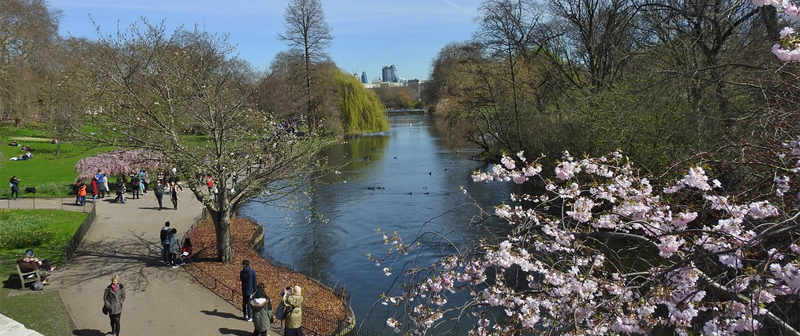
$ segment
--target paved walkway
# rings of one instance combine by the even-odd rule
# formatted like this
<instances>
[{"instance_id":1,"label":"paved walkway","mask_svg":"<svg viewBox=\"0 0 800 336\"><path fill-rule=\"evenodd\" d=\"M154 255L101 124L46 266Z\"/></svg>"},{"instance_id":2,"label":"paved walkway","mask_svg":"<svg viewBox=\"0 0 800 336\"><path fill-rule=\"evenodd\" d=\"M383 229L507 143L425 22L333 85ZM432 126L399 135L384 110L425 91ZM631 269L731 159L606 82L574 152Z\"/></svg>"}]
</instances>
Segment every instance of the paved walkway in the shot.
<instances>
[{"instance_id":1,"label":"paved walkway","mask_svg":"<svg viewBox=\"0 0 800 336\"><path fill-rule=\"evenodd\" d=\"M110 331L109 318L101 313L103 293L113 275L118 274L126 290L126 299L121 320L121 335L252 335L253 323L242 320L240 311L198 283L182 268L169 268L162 265L159 231L168 220L182 238L200 212L202 207L188 189L181 194L181 202L177 211L171 208L158 211L156 199L151 192L139 199L128 200L125 204L109 203L112 198L98 199L96 220L72 261L57 270L46 290L59 290L76 325L73 335L100 336ZM65 210L81 210L76 206L65 206ZM61 200L50 201L55 208ZM37 200L37 207L47 201ZM163 199L168 203L168 194Z\"/></svg>"}]
</instances>

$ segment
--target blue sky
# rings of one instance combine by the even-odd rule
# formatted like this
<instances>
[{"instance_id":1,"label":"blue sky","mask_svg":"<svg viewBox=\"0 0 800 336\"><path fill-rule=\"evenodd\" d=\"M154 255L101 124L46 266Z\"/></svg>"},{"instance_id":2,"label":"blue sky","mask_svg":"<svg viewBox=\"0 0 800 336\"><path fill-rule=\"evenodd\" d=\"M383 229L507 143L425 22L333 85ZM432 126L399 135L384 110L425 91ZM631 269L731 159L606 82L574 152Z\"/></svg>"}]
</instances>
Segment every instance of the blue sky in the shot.
<instances>
[{"instance_id":1,"label":"blue sky","mask_svg":"<svg viewBox=\"0 0 800 336\"><path fill-rule=\"evenodd\" d=\"M381 66L395 64L400 77L427 79L431 62L439 50L449 42L468 40L477 28L474 22L481 0L322 0L323 8L334 38L329 53L339 67L351 73L366 71L370 80L380 75ZM288 49L276 36L284 29L283 14L288 0L230 0L224 1L192 0L50 0L51 6L62 11L60 30L62 35L96 38L97 34L88 15L97 23L104 34L114 33L118 24L126 26L142 17L155 22L165 19L168 26L173 27L183 24L192 27L196 22L208 32L229 34L230 42L236 45L240 56L259 69L266 69L277 52Z\"/></svg>"}]
</instances>

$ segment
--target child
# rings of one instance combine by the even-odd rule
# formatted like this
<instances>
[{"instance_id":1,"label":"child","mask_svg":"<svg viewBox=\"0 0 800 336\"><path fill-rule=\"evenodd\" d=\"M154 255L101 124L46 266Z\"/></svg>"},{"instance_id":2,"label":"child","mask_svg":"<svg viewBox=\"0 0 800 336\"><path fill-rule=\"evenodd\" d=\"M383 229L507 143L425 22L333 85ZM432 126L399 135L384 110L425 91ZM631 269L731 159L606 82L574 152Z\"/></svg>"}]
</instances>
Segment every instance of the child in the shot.
<instances>
[{"instance_id":1,"label":"child","mask_svg":"<svg viewBox=\"0 0 800 336\"><path fill-rule=\"evenodd\" d=\"M190 239L191 238L185 238L182 249L181 250L180 259L181 261L180 265L185 265L187 260L191 261L190 260L190 256L192 255L192 245Z\"/></svg>"}]
</instances>

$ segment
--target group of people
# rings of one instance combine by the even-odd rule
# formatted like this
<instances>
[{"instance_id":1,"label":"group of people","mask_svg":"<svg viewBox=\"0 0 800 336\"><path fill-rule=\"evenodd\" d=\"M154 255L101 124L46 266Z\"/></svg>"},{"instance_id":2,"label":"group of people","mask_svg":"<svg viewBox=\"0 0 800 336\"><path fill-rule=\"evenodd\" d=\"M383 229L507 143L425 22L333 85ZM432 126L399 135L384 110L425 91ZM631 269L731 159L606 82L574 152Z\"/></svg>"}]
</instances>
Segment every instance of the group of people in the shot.
<instances>
[{"instance_id":1,"label":"group of people","mask_svg":"<svg viewBox=\"0 0 800 336\"><path fill-rule=\"evenodd\" d=\"M179 264L183 266L190 257L192 253L192 244L190 238L185 238L182 244L175 228L170 228L170 223L168 220L160 232L160 238L162 246L162 260L165 265L174 268Z\"/></svg>"},{"instance_id":2,"label":"group of people","mask_svg":"<svg viewBox=\"0 0 800 336\"><path fill-rule=\"evenodd\" d=\"M242 261L243 268L240 272L240 279L242 287L242 308L245 320L254 322L253 336L266 336L271 324L285 321L284 330L284 336L302 336L302 305L303 301L302 290L301 286L288 287L279 293L280 301L274 309L271 301L265 290L264 283L257 283L256 273L250 266L249 260Z\"/></svg>"},{"instance_id":3,"label":"group of people","mask_svg":"<svg viewBox=\"0 0 800 336\"><path fill-rule=\"evenodd\" d=\"M109 185L109 181L110 177L99 168L87 186L82 179L77 180L74 186L76 194L75 204L83 206L86 202L86 198L91 191L92 197L91 202L95 202L99 198L101 199L111 195ZM179 179L177 174L177 170L174 167L171 174L159 173L156 184L152 188L159 205L158 210L163 210L163 195L168 192L175 211L178 207L179 193L183 191L182 186L178 183ZM151 182L146 169L141 169L139 172L130 176L131 192L132 199L139 199L142 194L146 194ZM122 175L118 175L115 182L116 190L116 196L113 202L122 204L126 203L126 197L128 180L126 176ZM18 195L19 188L14 186L14 181L15 177L12 177L12 199L14 194Z\"/></svg>"}]
</instances>

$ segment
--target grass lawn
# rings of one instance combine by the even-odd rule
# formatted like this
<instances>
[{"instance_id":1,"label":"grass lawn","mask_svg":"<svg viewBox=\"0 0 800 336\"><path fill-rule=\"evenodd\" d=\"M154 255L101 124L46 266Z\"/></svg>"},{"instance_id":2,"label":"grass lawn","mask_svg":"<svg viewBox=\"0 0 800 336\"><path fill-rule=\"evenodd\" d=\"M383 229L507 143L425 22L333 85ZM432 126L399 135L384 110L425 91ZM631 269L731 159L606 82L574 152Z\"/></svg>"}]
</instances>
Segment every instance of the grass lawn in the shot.
<instances>
[{"instance_id":1,"label":"grass lawn","mask_svg":"<svg viewBox=\"0 0 800 336\"><path fill-rule=\"evenodd\" d=\"M114 147L99 147L91 148L81 145L62 143L59 155L55 155L57 145L51 143L46 131L35 125L24 128L16 128L7 124L0 124L0 182L4 183L0 189L0 198L8 198L10 194L10 189L7 182L14 175L21 179L20 188L20 197L33 197L24 193L24 188L30 186L37 187L36 197L56 197L67 196L72 190L71 186L74 182L76 177L75 168L77 161L85 157L99 153L110 151ZM11 157L26 153L21 148L8 146L11 141L17 141L20 145L29 146L34 150L32 159L23 161L10 161Z\"/></svg>"},{"instance_id":2,"label":"grass lawn","mask_svg":"<svg viewBox=\"0 0 800 336\"><path fill-rule=\"evenodd\" d=\"M51 265L59 266L64 264L66 256L64 248L88 214L83 213L53 210L0 210L0 247L0 271L3 275L4 285L0 290L0 313L23 324L28 328L35 330L47 336L71 335L74 327L71 319L58 292L46 290L39 292L34 292L29 289L18 291L19 285L15 275L12 281L10 274L16 274L15 263L28 247L34 249L36 257L50 261ZM21 231L28 232L42 228L49 232L49 240L36 246L18 247L8 247L8 233L15 234Z\"/></svg>"}]
</instances>

